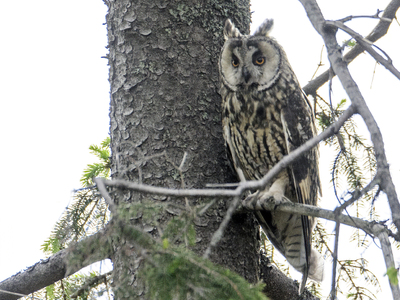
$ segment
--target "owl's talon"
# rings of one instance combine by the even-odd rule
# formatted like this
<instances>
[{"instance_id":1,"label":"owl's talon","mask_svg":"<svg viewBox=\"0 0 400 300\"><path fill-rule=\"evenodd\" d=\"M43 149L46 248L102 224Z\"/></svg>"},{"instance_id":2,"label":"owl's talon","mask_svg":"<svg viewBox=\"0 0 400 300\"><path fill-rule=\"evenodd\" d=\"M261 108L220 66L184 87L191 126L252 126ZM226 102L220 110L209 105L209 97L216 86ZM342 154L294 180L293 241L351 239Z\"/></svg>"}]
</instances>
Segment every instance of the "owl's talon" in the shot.
<instances>
[{"instance_id":1,"label":"owl's talon","mask_svg":"<svg viewBox=\"0 0 400 300\"><path fill-rule=\"evenodd\" d=\"M281 203L283 198L283 194L280 192L279 192L266 191L261 194L260 200L264 201L266 200L270 202L274 202L277 204Z\"/></svg>"},{"instance_id":2,"label":"owl's talon","mask_svg":"<svg viewBox=\"0 0 400 300\"><path fill-rule=\"evenodd\" d=\"M245 202L252 205L253 206L255 206L258 199L259 199L258 194L259 196L259 191L257 191L247 196L244 200L244 202Z\"/></svg>"}]
</instances>

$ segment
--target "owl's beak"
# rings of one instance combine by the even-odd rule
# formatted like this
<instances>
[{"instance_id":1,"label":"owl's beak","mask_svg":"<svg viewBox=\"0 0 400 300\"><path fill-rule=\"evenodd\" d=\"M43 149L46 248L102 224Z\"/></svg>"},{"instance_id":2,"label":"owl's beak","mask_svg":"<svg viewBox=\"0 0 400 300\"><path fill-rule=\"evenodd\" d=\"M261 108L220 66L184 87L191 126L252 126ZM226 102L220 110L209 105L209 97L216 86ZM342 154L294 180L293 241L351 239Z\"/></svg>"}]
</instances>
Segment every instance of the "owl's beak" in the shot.
<instances>
[{"instance_id":1,"label":"owl's beak","mask_svg":"<svg viewBox=\"0 0 400 300\"><path fill-rule=\"evenodd\" d=\"M248 83L249 79L250 79L251 75L249 71L246 67L243 67L242 72L244 78L246 83Z\"/></svg>"}]
</instances>

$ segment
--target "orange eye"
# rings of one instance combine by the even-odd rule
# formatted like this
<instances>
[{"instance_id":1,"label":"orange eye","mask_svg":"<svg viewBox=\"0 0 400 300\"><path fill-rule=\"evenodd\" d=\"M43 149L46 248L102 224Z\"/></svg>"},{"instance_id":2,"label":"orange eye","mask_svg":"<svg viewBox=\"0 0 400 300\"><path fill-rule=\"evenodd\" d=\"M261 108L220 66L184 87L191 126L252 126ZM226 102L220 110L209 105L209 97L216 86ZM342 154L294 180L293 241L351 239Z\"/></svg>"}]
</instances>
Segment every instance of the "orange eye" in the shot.
<instances>
[{"instance_id":1,"label":"orange eye","mask_svg":"<svg viewBox=\"0 0 400 300\"><path fill-rule=\"evenodd\" d=\"M232 57L232 62L231 62L233 67L236 68L239 66L239 61L237 57L235 56Z\"/></svg>"},{"instance_id":2,"label":"orange eye","mask_svg":"<svg viewBox=\"0 0 400 300\"><path fill-rule=\"evenodd\" d=\"M263 65L265 62L265 58L263 57L258 57L255 61L256 64L259 65Z\"/></svg>"}]
</instances>

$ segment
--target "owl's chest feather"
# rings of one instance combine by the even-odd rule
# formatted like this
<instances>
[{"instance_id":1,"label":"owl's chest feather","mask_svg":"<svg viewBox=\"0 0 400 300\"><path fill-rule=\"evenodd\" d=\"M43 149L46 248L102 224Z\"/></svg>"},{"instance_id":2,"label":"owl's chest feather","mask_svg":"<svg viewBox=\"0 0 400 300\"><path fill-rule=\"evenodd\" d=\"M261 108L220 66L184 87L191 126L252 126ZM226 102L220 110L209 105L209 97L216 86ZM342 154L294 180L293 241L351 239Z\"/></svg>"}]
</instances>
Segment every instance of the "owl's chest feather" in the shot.
<instances>
[{"instance_id":1,"label":"owl's chest feather","mask_svg":"<svg viewBox=\"0 0 400 300\"><path fill-rule=\"evenodd\" d=\"M230 140L229 144L241 168L244 172L246 179L259 179L281 159L287 152L284 133L281 118L281 104L279 99L270 97L263 92L245 94L238 92L229 93L224 97L223 106L224 111L223 118L224 127L229 131L225 138Z\"/></svg>"}]
</instances>

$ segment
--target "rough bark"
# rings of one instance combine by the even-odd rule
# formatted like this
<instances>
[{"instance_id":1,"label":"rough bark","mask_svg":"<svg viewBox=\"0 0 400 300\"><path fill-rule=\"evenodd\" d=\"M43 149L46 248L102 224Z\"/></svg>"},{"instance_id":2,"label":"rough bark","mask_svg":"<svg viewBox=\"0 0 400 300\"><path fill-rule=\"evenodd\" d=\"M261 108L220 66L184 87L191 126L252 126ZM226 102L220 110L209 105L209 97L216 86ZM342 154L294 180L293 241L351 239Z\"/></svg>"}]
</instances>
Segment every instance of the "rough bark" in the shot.
<instances>
[{"instance_id":1,"label":"rough bark","mask_svg":"<svg viewBox=\"0 0 400 300\"><path fill-rule=\"evenodd\" d=\"M59 280L65 277L66 267L65 259L67 255L67 251L60 251L50 259L44 260L35 264L23 272L16 274L0 283L0 289L6 291L13 291L11 292L27 295L39 289L54 283L54 279ZM3 293L0 292L0 300L12 300L20 298L20 296Z\"/></svg>"},{"instance_id":2,"label":"rough bark","mask_svg":"<svg viewBox=\"0 0 400 300\"><path fill-rule=\"evenodd\" d=\"M299 300L298 291L300 286L296 282L284 275L278 268L271 264L265 256L261 256L261 278L266 285L264 289L264 293L268 296L269 300ZM300 299L305 300L316 300L320 299L313 295L307 290L305 290Z\"/></svg>"},{"instance_id":3,"label":"rough bark","mask_svg":"<svg viewBox=\"0 0 400 300\"><path fill-rule=\"evenodd\" d=\"M110 250L105 248L107 237L106 230L97 233L87 238L76 244L72 245L67 249L62 250L47 259L41 261L23 271L16 274L0 283L0 290L9 291L20 294L27 295L52 284L64 278L97 261L107 258ZM19 299L21 296L0 292L0 300L10 300ZM102 251L88 251L88 249L102 249ZM70 262L75 261L75 263Z\"/></svg>"},{"instance_id":4,"label":"rough bark","mask_svg":"<svg viewBox=\"0 0 400 300\"><path fill-rule=\"evenodd\" d=\"M187 156L183 169L185 187L205 187L206 183L230 182L234 180L226 162L220 122L220 98L218 94L218 55L223 42L222 27L227 17L232 18L244 32L248 32L250 17L249 0L201 2L195 1L108 1L109 11L107 17L111 94L110 125L113 178L121 178L154 185L177 188L181 186L179 173L170 161L179 166L185 151ZM209 259L239 273L252 283L258 280L257 229L251 214L242 214L234 218L219 245L211 255ZM133 249L133 245L122 247L127 241L120 241L112 258L114 265L114 281L117 287L121 280L128 278L138 295L144 295L144 287L135 275L138 267L139 255L136 251L129 252L131 263L126 261L127 249ZM221 200L215 209L211 210L196 223L197 243L194 250L201 255L208 245L212 234L218 227L226 209L226 203ZM114 194L117 202L132 201L141 201L148 196L126 191L119 191ZM167 213L157 218L161 227L171 216ZM128 298L127 294L116 289L116 299ZM146 229L150 225L137 220L136 224ZM191 206L205 199L189 199ZM156 158L152 157L165 151L166 155ZM184 200L170 199L179 203ZM152 225L148 231L156 234L156 230L151 231ZM156 202L161 197L155 197Z\"/></svg>"}]
</instances>

